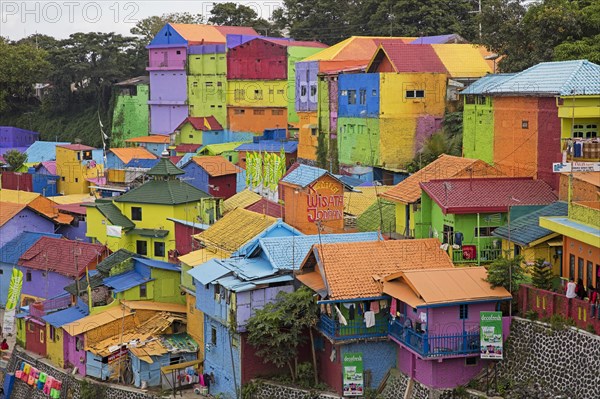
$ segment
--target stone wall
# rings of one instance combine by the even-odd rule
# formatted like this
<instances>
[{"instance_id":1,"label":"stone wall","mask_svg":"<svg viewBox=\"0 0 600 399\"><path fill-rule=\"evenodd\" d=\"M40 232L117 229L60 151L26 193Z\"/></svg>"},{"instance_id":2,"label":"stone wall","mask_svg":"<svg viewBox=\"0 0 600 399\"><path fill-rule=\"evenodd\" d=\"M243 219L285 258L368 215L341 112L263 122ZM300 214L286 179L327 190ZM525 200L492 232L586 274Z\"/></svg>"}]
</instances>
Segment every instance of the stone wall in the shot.
<instances>
[{"instance_id":1,"label":"stone wall","mask_svg":"<svg viewBox=\"0 0 600 399\"><path fill-rule=\"evenodd\" d=\"M330 393L316 391L312 391L294 388L270 382L256 380L252 383L255 389L250 396L253 399L340 399L340 397L334 394Z\"/></svg>"},{"instance_id":2,"label":"stone wall","mask_svg":"<svg viewBox=\"0 0 600 399\"><path fill-rule=\"evenodd\" d=\"M560 329L553 329L548 325L541 323L518 318L514 318L511 329L511 333L505 345L506 359L499 363L498 373L499 377L517 383L526 383L535 382L539 383L545 392L557 395L565 395L573 399L581 399L600 398L600 387L598 373L600 369L600 337L571 327L567 327Z\"/></svg>"},{"instance_id":3,"label":"stone wall","mask_svg":"<svg viewBox=\"0 0 600 399\"><path fill-rule=\"evenodd\" d=\"M20 362L25 361L41 371L61 381L62 381L61 399L75 399L80 398L80 387L82 378L73 376L67 373L63 370L57 369L45 362L45 359L36 358L15 347L11 358L8 363L6 371L13 374ZM119 387L103 383L99 383L106 387L104 399L159 399L155 395L146 393L125 387ZM49 397L43 394L43 392L32 388L20 380L16 380L12 394L10 399L46 399Z\"/></svg>"}]
</instances>

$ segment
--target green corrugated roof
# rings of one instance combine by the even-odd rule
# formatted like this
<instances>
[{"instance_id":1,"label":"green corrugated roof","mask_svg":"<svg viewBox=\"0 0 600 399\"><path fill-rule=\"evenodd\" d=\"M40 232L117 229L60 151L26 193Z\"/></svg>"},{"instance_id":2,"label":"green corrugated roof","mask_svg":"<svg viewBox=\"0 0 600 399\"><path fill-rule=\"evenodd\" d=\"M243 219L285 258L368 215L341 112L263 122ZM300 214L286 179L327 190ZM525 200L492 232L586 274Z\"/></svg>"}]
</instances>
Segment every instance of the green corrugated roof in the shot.
<instances>
[{"instance_id":1,"label":"green corrugated roof","mask_svg":"<svg viewBox=\"0 0 600 399\"><path fill-rule=\"evenodd\" d=\"M380 199L379 201L375 201L372 205L357 218L357 229L362 232L377 231L381 228L382 233L394 232L396 229L395 204L389 201ZM383 225L381 225L381 221L383 218Z\"/></svg>"},{"instance_id":2,"label":"green corrugated roof","mask_svg":"<svg viewBox=\"0 0 600 399\"><path fill-rule=\"evenodd\" d=\"M163 238L169 234L169 230L151 229L137 229L137 228L132 231L132 233L137 234L141 236L148 237L158 237Z\"/></svg>"},{"instance_id":3,"label":"green corrugated roof","mask_svg":"<svg viewBox=\"0 0 600 399\"><path fill-rule=\"evenodd\" d=\"M98 202L87 204L83 206L94 207L100 211L108 220L112 224L116 226L120 226L126 231L131 229L135 227L135 225L132 221L122 214L118 207L111 202Z\"/></svg>"},{"instance_id":4,"label":"green corrugated roof","mask_svg":"<svg viewBox=\"0 0 600 399\"><path fill-rule=\"evenodd\" d=\"M149 170L146 174L152 176L162 176L164 177L169 176L173 176L185 174L183 170L174 165L168 158L161 158L157 164Z\"/></svg>"},{"instance_id":5,"label":"green corrugated roof","mask_svg":"<svg viewBox=\"0 0 600 399\"><path fill-rule=\"evenodd\" d=\"M104 274L109 275L111 269L115 266L133 257L137 257L141 256L125 249L119 249L103 260L95 267L99 272Z\"/></svg>"},{"instance_id":6,"label":"green corrugated roof","mask_svg":"<svg viewBox=\"0 0 600 399\"><path fill-rule=\"evenodd\" d=\"M103 280L105 276L98 274L94 275L89 278L91 288L93 289L99 287L103 285ZM83 293L87 291L87 277L83 276L80 280L79 285L79 294ZM63 289L73 295L76 295L77 288L76 287L76 283L72 283Z\"/></svg>"},{"instance_id":7,"label":"green corrugated roof","mask_svg":"<svg viewBox=\"0 0 600 399\"><path fill-rule=\"evenodd\" d=\"M152 180L118 197L113 201L117 202L140 203L164 205L174 205L192 202L196 202L204 198L210 198L210 195L185 182L178 180Z\"/></svg>"},{"instance_id":8,"label":"green corrugated roof","mask_svg":"<svg viewBox=\"0 0 600 399\"><path fill-rule=\"evenodd\" d=\"M229 151L233 151L239 146L248 142L227 142L229 143L212 144L205 146L198 151L198 154L207 155L220 155L224 152Z\"/></svg>"}]
</instances>

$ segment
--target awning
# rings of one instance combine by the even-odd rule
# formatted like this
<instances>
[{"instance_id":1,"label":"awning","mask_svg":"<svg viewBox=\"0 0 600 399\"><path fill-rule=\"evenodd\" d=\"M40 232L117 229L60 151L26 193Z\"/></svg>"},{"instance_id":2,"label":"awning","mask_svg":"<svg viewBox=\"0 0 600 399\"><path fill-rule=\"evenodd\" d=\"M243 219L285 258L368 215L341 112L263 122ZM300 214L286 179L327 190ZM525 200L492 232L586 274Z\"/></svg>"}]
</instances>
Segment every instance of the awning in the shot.
<instances>
[{"instance_id":1,"label":"awning","mask_svg":"<svg viewBox=\"0 0 600 399\"><path fill-rule=\"evenodd\" d=\"M326 297L328 293L325 285L321 276L319 272L315 271L307 273L298 275L295 277L302 283L311 289L316 292L322 297Z\"/></svg>"},{"instance_id":2,"label":"awning","mask_svg":"<svg viewBox=\"0 0 600 399\"><path fill-rule=\"evenodd\" d=\"M397 281L392 281L388 282L384 282L383 287L383 293L387 294L405 303L414 308L425 305L425 303L422 299L418 298L414 292L407 284Z\"/></svg>"},{"instance_id":3,"label":"awning","mask_svg":"<svg viewBox=\"0 0 600 399\"><path fill-rule=\"evenodd\" d=\"M549 241L548 244L547 242L548 246L555 247L561 246L563 245L563 241L561 240L558 240L554 241Z\"/></svg>"},{"instance_id":4,"label":"awning","mask_svg":"<svg viewBox=\"0 0 600 399\"><path fill-rule=\"evenodd\" d=\"M131 231L132 233L137 234L144 237L149 237L162 238L166 237L169 233L169 231L167 230L150 229L136 228Z\"/></svg>"},{"instance_id":5,"label":"awning","mask_svg":"<svg viewBox=\"0 0 600 399\"><path fill-rule=\"evenodd\" d=\"M210 260L207 262L202 264L195 267L188 271L188 275L189 274L201 284L204 285L208 284L222 277L231 272L231 271L215 260Z\"/></svg>"}]
</instances>

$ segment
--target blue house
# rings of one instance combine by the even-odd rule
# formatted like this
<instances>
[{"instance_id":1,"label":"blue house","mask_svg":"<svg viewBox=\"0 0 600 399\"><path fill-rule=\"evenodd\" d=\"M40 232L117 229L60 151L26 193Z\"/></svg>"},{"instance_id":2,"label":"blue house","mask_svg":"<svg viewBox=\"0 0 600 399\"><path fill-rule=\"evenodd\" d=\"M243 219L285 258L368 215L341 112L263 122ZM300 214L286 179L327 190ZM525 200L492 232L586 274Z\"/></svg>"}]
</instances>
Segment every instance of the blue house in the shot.
<instances>
[{"instance_id":1,"label":"blue house","mask_svg":"<svg viewBox=\"0 0 600 399\"><path fill-rule=\"evenodd\" d=\"M340 74L338 82L338 91L339 99L338 118L342 117L353 118L363 118L368 117L375 118L379 116L380 100L379 92L380 88L380 77L378 73L365 73L363 74Z\"/></svg>"},{"instance_id":2,"label":"blue house","mask_svg":"<svg viewBox=\"0 0 600 399\"><path fill-rule=\"evenodd\" d=\"M7 242L4 246L0 247L0 305L4 307L6 304L8 290L12 273L12 268L17 266L18 261L22 254L26 252L40 238L44 236L58 238L62 237L57 234L33 232L27 232L23 232L12 240Z\"/></svg>"},{"instance_id":3,"label":"blue house","mask_svg":"<svg viewBox=\"0 0 600 399\"><path fill-rule=\"evenodd\" d=\"M52 161L56 160L56 146L65 145L71 144L67 142L37 141L36 140L25 152L27 155L27 163L39 163L48 161Z\"/></svg>"},{"instance_id":4,"label":"blue house","mask_svg":"<svg viewBox=\"0 0 600 399\"><path fill-rule=\"evenodd\" d=\"M246 334L246 325L249 318L267 303L274 301L279 292L293 292L293 274L309 251L312 245L319 242L319 235L308 236L283 234L291 228L280 221L245 245L229 259L220 260L213 259L188 271L193 278L196 289L196 308L204 313L205 358L204 363L205 372L219 377L211 387L211 394L221 393L235 397L241 386L257 376L281 372L255 355L254 348L248 344ZM381 239L377 232L369 233L323 235L321 239L330 242L352 242L375 241Z\"/></svg>"}]
</instances>

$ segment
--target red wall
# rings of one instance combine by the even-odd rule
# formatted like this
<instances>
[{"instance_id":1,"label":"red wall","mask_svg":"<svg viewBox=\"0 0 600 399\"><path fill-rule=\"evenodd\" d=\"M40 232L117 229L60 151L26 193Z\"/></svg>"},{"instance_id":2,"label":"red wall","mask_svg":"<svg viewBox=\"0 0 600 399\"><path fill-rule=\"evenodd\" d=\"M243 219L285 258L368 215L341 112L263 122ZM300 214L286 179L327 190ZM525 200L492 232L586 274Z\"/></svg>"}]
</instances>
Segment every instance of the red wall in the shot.
<instances>
[{"instance_id":1,"label":"red wall","mask_svg":"<svg viewBox=\"0 0 600 399\"><path fill-rule=\"evenodd\" d=\"M561 128L555 98L538 98L538 143L537 178L546 181L554 190L558 190L560 174L552 172L552 162L561 162Z\"/></svg>"},{"instance_id":2,"label":"red wall","mask_svg":"<svg viewBox=\"0 0 600 399\"><path fill-rule=\"evenodd\" d=\"M176 249L180 256L187 254L193 250L197 249L199 248L192 248L192 242L193 240L191 236L199 233L203 231L203 230L183 225L175 222L175 233Z\"/></svg>"},{"instance_id":3,"label":"red wall","mask_svg":"<svg viewBox=\"0 0 600 399\"><path fill-rule=\"evenodd\" d=\"M255 39L236 47L229 49L227 53L227 75L228 79L259 79L264 80L287 79L287 48L267 41Z\"/></svg>"},{"instance_id":4,"label":"red wall","mask_svg":"<svg viewBox=\"0 0 600 399\"><path fill-rule=\"evenodd\" d=\"M26 349L42 356L46 356L46 329L44 324L44 326L28 321L26 323ZM40 337L42 333L43 335L44 342L40 342Z\"/></svg>"},{"instance_id":5,"label":"red wall","mask_svg":"<svg viewBox=\"0 0 600 399\"><path fill-rule=\"evenodd\" d=\"M5 189L25 191L33 192L32 175L27 173L3 172L1 176L1 187Z\"/></svg>"},{"instance_id":6,"label":"red wall","mask_svg":"<svg viewBox=\"0 0 600 399\"><path fill-rule=\"evenodd\" d=\"M336 357L334 362L331 362L330 357L334 346L326 339L322 337L324 344L324 350L317 350L317 367L320 382L323 382L340 394L342 393L342 371L340 346L336 346ZM317 332L314 333L317 337Z\"/></svg>"},{"instance_id":7,"label":"red wall","mask_svg":"<svg viewBox=\"0 0 600 399\"><path fill-rule=\"evenodd\" d=\"M289 374L289 370L287 367L279 369L272 364L263 362L262 358L258 357L255 350L247 341L247 334L240 334L241 348L241 359L242 363L241 368L241 383L245 384L250 381L250 380L259 376L267 376L275 374Z\"/></svg>"},{"instance_id":8,"label":"red wall","mask_svg":"<svg viewBox=\"0 0 600 399\"><path fill-rule=\"evenodd\" d=\"M227 199L236 194L236 178L237 174L231 174L214 177L209 177L209 185L215 186L212 188L209 187L209 192L212 196Z\"/></svg>"}]
</instances>

